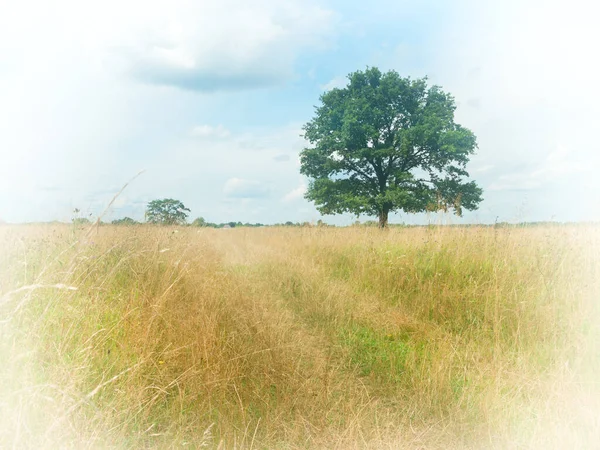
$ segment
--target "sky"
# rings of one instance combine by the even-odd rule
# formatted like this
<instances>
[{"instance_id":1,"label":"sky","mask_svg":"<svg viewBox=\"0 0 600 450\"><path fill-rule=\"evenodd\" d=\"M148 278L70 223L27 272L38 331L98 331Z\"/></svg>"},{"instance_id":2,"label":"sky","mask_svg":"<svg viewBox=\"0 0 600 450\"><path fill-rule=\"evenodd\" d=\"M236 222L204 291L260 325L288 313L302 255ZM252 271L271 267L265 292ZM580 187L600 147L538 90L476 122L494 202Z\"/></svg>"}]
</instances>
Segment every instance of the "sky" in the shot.
<instances>
[{"instance_id":1,"label":"sky","mask_svg":"<svg viewBox=\"0 0 600 450\"><path fill-rule=\"evenodd\" d=\"M299 172L299 152L309 144L301 137L303 124L312 118L320 95L328 89L345 86L348 73L374 66L414 78L426 76L457 99L456 121L476 133L479 147L467 169L484 191L480 209L449 221L456 223L600 220L600 89L600 64L596 56L600 30L595 21L600 9L592 1L492 0L419 1L261 0L250 2L239 0L105 0L101 2L0 0L0 220L7 222L70 221L77 207L82 215L96 218L125 183L144 170L122 193L102 220L128 216L142 221L147 201L160 198L180 199L191 211L190 220L200 216L211 222L314 222L322 218L312 204L303 198L308 182ZM427 223L431 216L395 214L390 222ZM357 218L348 214L322 217L327 222L344 226Z\"/></svg>"}]
</instances>

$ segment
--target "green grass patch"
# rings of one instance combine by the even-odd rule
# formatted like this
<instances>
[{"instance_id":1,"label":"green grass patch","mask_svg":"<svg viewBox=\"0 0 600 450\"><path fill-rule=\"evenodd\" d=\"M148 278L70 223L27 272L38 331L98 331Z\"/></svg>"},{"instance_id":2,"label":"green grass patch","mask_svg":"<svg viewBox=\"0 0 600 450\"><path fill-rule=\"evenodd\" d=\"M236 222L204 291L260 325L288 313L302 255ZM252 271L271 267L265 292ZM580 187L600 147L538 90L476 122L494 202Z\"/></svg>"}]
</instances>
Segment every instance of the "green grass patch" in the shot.
<instances>
[{"instance_id":1,"label":"green grass patch","mask_svg":"<svg viewBox=\"0 0 600 450\"><path fill-rule=\"evenodd\" d=\"M338 342L347 353L347 362L350 367L357 370L359 376L369 377L383 383L406 384L407 361L411 353L422 351L406 334L398 333L391 333L385 334L370 327L357 324L353 324L340 330L338 334Z\"/></svg>"}]
</instances>

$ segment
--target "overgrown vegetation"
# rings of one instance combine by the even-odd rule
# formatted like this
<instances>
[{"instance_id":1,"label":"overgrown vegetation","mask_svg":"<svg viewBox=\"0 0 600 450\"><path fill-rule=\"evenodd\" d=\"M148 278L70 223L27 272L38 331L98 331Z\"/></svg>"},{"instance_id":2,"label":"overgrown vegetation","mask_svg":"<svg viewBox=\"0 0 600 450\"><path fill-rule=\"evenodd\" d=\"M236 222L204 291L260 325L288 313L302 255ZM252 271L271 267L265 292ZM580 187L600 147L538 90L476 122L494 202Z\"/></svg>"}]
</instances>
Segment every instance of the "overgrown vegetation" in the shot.
<instances>
[{"instance_id":1,"label":"overgrown vegetation","mask_svg":"<svg viewBox=\"0 0 600 450\"><path fill-rule=\"evenodd\" d=\"M274 448L587 448L600 442L597 413L600 409L599 354L600 230L596 227L431 227L390 229L386 234L368 227L333 228L323 227L216 230L208 228L133 227L107 226L89 229L49 226L0 226L0 448L181 447Z\"/></svg>"}]
</instances>

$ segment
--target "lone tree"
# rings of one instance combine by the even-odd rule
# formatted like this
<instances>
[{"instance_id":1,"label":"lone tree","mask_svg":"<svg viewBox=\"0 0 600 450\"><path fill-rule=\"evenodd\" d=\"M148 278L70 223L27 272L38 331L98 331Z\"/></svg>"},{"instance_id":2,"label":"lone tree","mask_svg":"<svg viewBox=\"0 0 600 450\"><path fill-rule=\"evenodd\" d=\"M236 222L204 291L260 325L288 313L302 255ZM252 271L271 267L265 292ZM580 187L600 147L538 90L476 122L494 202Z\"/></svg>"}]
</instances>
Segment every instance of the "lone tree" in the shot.
<instances>
[{"instance_id":1,"label":"lone tree","mask_svg":"<svg viewBox=\"0 0 600 450\"><path fill-rule=\"evenodd\" d=\"M462 209L474 210L481 201L482 190L473 182L464 181L469 176L465 168L477 145L475 135L469 130L454 122L455 101L453 97L438 86L427 87L427 78L413 80L400 77L396 71L383 74L377 67L349 74L349 83L345 88L329 90L320 97L321 105L316 108L316 116L304 126L304 137L314 146L301 151L301 173L310 178L310 185L304 197L314 202L322 214L337 214L345 212L378 216L380 229L387 226L389 212L402 211L409 213L453 209L457 215L462 215Z\"/></svg>"},{"instance_id":2,"label":"lone tree","mask_svg":"<svg viewBox=\"0 0 600 450\"><path fill-rule=\"evenodd\" d=\"M185 224L190 209L186 208L181 201L170 199L162 199L160 200L154 200L148 203L146 213L146 218L149 223L165 225Z\"/></svg>"},{"instance_id":3,"label":"lone tree","mask_svg":"<svg viewBox=\"0 0 600 450\"><path fill-rule=\"evenodd\" d=\"M193 221L191 225L197 227L207 227L208 225L206 221L203 217L198 217Z\"/></svg>"}]
</instances>

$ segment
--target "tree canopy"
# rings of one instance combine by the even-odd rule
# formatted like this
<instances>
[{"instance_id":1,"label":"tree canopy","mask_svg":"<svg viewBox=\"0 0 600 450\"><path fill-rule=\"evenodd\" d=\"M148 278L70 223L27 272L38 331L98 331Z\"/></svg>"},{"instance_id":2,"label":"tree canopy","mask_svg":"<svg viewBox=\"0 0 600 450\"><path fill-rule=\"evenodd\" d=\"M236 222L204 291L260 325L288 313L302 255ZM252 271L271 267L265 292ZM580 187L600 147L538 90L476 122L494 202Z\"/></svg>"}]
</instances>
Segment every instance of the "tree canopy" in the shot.
<instances>
[{"instance_id":1,"label":"tree canopy","mask_svg":"<svg viewBox=\"0 0 600 450\"><path fill-rule=\"evenodd\" d=\"M413 80L401 77L394 70L383 74L377 67L349 74L346 88L335 88L322 95L314 118L304 126L304 136L312 146L301 151L301 173L311 178L305 197L313 202L322 214L337 214L346 212L378 216L380 227L386 227L389 212L398 211L413 213L431 210L452 210L460 216L463 209L476 209L481 200L482 190L472 181L467 181L466 165L477 146L475 135L469 130L454 122L455 102L453 97L438 86L427 87L427 78Z\"/></svg>"},{"instance_id":2,"label":"tree canopy","mask_svg":"<svg viewBox=\"0 0 600 450\"><path fill-rule=\"evenodd\" d=\"M148 203L146 213L146 219L149 223L166 225L185 224L190 209L186 208L182 202L174 199L162 199L160 200L154 200Z\"/></svg>"}]
</instances>

